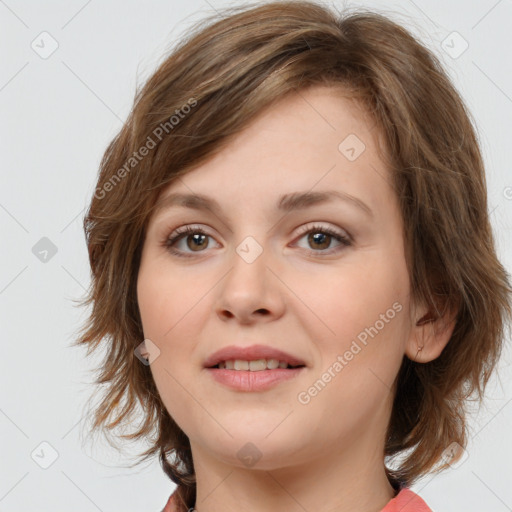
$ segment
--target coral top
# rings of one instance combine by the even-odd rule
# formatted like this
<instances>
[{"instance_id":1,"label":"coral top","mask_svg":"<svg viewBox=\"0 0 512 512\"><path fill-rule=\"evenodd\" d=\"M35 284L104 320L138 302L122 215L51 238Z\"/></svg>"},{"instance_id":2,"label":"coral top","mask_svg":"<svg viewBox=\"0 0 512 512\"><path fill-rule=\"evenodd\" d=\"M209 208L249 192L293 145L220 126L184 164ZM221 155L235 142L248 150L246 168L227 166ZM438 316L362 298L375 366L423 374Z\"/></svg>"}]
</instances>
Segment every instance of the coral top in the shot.
<instances>
[{"instance_id":1,"label":"coral top","mask_svg":"<svg viewBox=\"0 0 512 512\"><path fill-rule=\"evenodd\" d=\"M411 490L407 488L402 488L396 496L387 503L387 505L379 512L432 512L423 499L416 494ZM175 505L175 497L173 493L169 498L162 512L176 512L177 508Z\"/></svg>"},{"instance_id":2,"label":"coral top","mask_svg":"<svg viewBox=\"0 0 512 512\"><path fill-rule=\"evenodd\" d=\"M399 492L395 498L391 499L381 511L382 512L432 512L423 499L411 490L404 487ZM165 512L169 512L166 509Z\"/></svg>"}]
</instances>

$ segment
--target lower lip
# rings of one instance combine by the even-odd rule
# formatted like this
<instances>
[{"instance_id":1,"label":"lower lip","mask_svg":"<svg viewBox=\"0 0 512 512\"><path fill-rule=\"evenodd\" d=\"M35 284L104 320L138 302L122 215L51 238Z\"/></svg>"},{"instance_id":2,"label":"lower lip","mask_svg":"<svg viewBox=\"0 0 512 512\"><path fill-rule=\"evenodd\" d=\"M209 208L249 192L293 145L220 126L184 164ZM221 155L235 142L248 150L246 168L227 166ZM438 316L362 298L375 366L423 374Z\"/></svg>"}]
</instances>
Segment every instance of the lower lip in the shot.
<instances>
[{"instance_id":1,"label":"lower lip","mask_svg":"<svg viewBox=\"0 0 512 512\"><path fill-rule=\"evenodd\" d=\"M251 392L262 391L269 389L280 383L297 377L306 367L292 369L275 369L258 371L242 370L232 370L213 368L208 368L207 370L214 380L235 390Z\"/></svg>"}]
</instances>

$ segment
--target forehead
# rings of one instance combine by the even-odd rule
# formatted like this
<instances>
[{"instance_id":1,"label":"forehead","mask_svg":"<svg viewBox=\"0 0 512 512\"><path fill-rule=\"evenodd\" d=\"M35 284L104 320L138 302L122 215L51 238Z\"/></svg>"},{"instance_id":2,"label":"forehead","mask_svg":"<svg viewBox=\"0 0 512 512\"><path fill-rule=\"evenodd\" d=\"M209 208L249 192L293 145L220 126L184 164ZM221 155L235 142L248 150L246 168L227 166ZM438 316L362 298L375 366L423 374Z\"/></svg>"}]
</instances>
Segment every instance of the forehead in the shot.
<instances>
[{"instance_id":1,"label":"forehead","mask_svg":"<svg viewBox=\"0 0 512 512\"><path fill-rule=\"evenodd\" d=\"M284 208L313 201L326 191L334 192L349 198L365 210L365 205L378 204L386 199L382 189L389 188L389 173L381 157L380 132L364 107L338 88L318 86L287 95L262 112L241 131L237 133L223 149L209 160L190 171L163 190L155 206L155 214L165 207L176 205L201 205L216 209L218 203L251 204L255 207ZM205 200L207 196L218 199L214 201Z\"/></svg>"}]
</instances>

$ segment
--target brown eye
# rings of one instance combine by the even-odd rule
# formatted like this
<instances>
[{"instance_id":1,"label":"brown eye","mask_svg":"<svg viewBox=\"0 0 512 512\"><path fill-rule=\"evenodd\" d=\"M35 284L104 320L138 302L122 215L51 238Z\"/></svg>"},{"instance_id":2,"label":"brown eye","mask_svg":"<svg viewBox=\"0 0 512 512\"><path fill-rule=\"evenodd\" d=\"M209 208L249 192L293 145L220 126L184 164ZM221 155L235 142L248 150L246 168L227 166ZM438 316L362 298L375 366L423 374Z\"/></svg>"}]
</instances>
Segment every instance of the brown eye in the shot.
<instances>
[{"instance_id":1,"label":"brown eye","mask_svg":"<svg viewBox=\"0 0 512 512\"><path fill-rule=\"evenodd\" d=\"M353 245L349 236L346 236L329 227L323 226L315 225L311 227L307 226L305 231L300 238L303 238L306 234L308 247L313 249L308 251L312 254L321 256L325 254L331 254L339 251L340 245L341 247ZM339 246L327 251L333 239L339 243Z\"/></svg>"},{"instance_id":2,"label":"brown eye","mask_svg":"<svg viewBox=\"0 0 512 512\"><path fill-rule=\"evenodd\" d=\"M187 235L185 238L187 242L187 247L196 252L196 249L200 249L208 246L208 241L207 239L208 235L200 233L200 234L197 233L192 235Z\"/></svg>"},{"instance_id":3,"label":"brown eye","mask_svg":"<svg viewBox=\"0 0 512 512\"><path fill-rule=\"evenodd\" d=\"M174 231L165 241L165 245L172 254L182 257L190 257L194 255L193 253L199 254L205 251L210 246L209 241L214 238L199 227L189 226L185 226ZM308 250L310 254L317 256L328 255L337 252L343 247L352 245L352 241L350 237L338 232L330 227L316 225L308 228L300 237L300 240L307 235ZM328 250L333 240L338 242L338 247ZM184 239L186 243L186 247L178 247Z\"/></svg>"},{"instance_id":4,"label":"brown eye","mask_svg":"<svg viewBox=\"0 0 512 512\"><path fill-rule=\"evenodd\" d=\"M332 237L333 236L319 232L317 233L310 233L308 236L308 242L312 245L317 244L317 248L322 249L326 249L329 247Z\"/></svg>"},{"instance_id":5,"label":"brown eye","mask_svg":"<svg viewBox=\"0 0 512 512\"><path fill-rule=\"evenodd\" d=\"M208 247L210 235L209 235L199 228L195 228L192 226L187 226L184 228L177 231L166 240L166 245L172 253L180 256L183 255L188 255L187 252L182 249L175 250L174 248L183 238L186 242L186 247L189 251L197 253Z\"/></svg>"}]
</instances>

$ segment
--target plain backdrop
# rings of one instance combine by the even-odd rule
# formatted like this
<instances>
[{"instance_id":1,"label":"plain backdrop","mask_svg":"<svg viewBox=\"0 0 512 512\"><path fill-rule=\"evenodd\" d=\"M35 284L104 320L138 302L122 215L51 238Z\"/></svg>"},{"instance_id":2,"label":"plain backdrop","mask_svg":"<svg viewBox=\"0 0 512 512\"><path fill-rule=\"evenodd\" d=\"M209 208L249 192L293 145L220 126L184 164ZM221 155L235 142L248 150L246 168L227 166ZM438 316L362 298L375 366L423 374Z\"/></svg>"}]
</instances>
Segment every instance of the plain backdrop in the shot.
<instances>
[{"instance_id":1,"label":"plain backdrop","mask_svg":"<svg viewBox=\"0 0 512 512\"><path fill-rule=\"evenodd\" d=\"M140 446L128 446L122 455L101 440L85 444L84 406L92 391L94 360L85 358L85 351L70 346L87 312L73 305L73 300L82 297L91 279L81 219L93 193L101 155L130 112L136 86L146 80L191 24L218 8L243 3L218 0L156 1L32 1L0 0L0 130L1 159L0 220L2 239L0 275L0 303L2 334L0 405L0 512L12 512L32 510L77 512L160 511L174 488L156 461L129 469L129 455ZM487 168L489 210L500 257L509 272L512 267L512 169L510 152L512 128L512 30L512 2L508 0L451 1L405 0L390 2L345 2L349 6L372 7L409 27L441 59L468 106L477 125ZM457 467L424 479L413 487L436 512L504 512L512 509L512 384L509 342L497 377L490 383L485 404L470 420L471 435L465 461Z\"/></svg>"}]
</instances>

